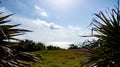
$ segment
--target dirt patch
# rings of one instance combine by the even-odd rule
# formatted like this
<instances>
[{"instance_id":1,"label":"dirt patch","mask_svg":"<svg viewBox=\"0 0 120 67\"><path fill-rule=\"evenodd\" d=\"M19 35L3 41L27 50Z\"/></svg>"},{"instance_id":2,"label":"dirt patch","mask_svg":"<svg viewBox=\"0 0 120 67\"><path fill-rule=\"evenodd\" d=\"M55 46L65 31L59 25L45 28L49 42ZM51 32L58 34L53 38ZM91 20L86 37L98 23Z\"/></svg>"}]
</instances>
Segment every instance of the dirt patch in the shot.
<instances>
[{"instance_id":1,"label":"dirt patch","mask_svg":"<svg viewBox=\"0 0 120 67\"><path fill-rule=\"evenodd\" d=\"M85 57L89 57L90 53L88 52L90 51L84 48L80 48L78 49L69 49L67 50L73 51L77 54L87 56Z\"/></svg>"}]
</instances>

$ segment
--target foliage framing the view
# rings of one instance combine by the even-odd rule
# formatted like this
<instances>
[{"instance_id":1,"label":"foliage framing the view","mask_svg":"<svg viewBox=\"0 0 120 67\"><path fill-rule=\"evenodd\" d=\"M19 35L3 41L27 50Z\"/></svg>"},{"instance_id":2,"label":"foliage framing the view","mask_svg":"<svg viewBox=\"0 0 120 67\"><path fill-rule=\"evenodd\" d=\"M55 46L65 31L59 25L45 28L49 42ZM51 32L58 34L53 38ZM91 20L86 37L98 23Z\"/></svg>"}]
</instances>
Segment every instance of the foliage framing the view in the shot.
<instances>
[{"instance_id":1,"label":"foliage framing the view","mask_svg":"<svg viewBox=\"0 0 120 67\"><path fill-rule=\"evenodd\" d=\"M18 41L18 45L15 45L14 48L20 51L24 51L27 52L41 50L45 50L45 46L46 47L43 43L38 42L40 43L37 43L32 40L24 39L26 40L23 40L19 42Z\"/></svg>"},{"instance_id":2,"label":"foliage framing the view","mask_svg":"<svg viewBox=\"0 0 120 67\"><path fill-rule=\"evenodd\" d=\"M93 21L94 28L93 29L99 34L93 35L98 38L100 38L97 40L101 42L97 43L98 46L93 48L96 48L92 50L90 59L89 59L80 66L84 66L82 65L87 64L90 66L105 67L119 67L120 65L120 40L119 42L120 38L120 14L119 1L117 7L116 5L114 9L109 10L109 9L105 11L105 13L102 11L99 12L99 14L95 14L96 17L97 15L97 18L101 19L99 20L98 20L94 18Z\"/></svg>"},{"instance_id":3,"label":"foliage framing the view","mask_svg":"<svg viewBox=\"0 0 120 67\"><path fill-rule=\"evenodd\" d=\"M5 15L7 16L0 17L0 44L3 45L8 44L6 45L10 44L10 40L19 40L19 39L13 37L16 36L21 35L25 32L30 32L30 30L20 29L14 28L16 27L20 25L20 24L13 25L7 24L5 24L11 21L9 20L5 20L10 16L14 14L9 14L11 15ZM1 15L3 12L0 13Z\"/></svg>"},{"instance_id":4,"label":"foliage framing the view","mask_svg":"<svg viewBox=\"0 0 120 67\"><path fill-rule=\"evenodd\" d=\"M29 66L30 67L30 65L26 63L23 62L28 61L35 61L35 63L38 59L39 58L34 55L26 52L21 52L11 47L13 46L10 45L15 44L15 41L13 44L13 41L11 42L10 40L19 40L19 39L13 37L16 36L21 35L25 32L32 32L29 30L22 29L14 28L20 25L18 24L16 25L4 24L10 22L9 20L5 20L12 15L14 14L9 14L11 15L2 16L4 15L0 16L0 67L20 67ZM1 15L3 12L0 13L0 14Z\"/></svg>"}]
</instances>

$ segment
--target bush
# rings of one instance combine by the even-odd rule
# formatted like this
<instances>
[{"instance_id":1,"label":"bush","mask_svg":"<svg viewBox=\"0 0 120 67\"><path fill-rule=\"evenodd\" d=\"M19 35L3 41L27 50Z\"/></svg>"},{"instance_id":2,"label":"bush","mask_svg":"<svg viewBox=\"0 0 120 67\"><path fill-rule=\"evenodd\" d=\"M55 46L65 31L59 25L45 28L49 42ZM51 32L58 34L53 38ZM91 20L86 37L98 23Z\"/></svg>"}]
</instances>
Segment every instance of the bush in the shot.
<instances>
[{"instance_id":1,"label":"bush","mask_svg":"<svg viewBox=\"0 0 120 67\"><path fill-rule=\"evenodd\" d=\"M48 47L47 45L47 50L57 50L62 49L60 47L49 45Z\"/></svg>"},{"instance_id":2,"label":"bush","mask_svg":"<svg viewBox=\"0 0 120 67\"><path fill-rule=\"evenodd\" d=\"M32 51L41 50L45 49L45 45L42 43L35 43L35 42L31 40L30 40L27 39L23 40L18 43L19 44L13 47L17 49L15 50L23 51L27 51L25 52L29 51L27 52Z\"/></svg>"},{"instance_id":3,"label":"bush","mask_svg":"<svg viewBox=\"0 0 120 67\"><path fill-rule=\"evenodd\" d=\"M105 12L101 11L97 14L94 15L96 16L101 20L98 20L94 18L93 20L94 24L93 22L94 27L93 30L99 33L95 35L92 35L98 38L98 40L92 44L96 45L95 44L99 45L97 46L99 47L94 48L91 53L91 57L85 62L85 64L89 64L90 66L91 67L119 67L120 65L120 40L119 42L120 38L120 8L119 3L118 1L118 6L117 6L113 9L109 10L104 13ZM96 43L97 42L99 43Z\"/></svg>"},{"instance_id":4,"label":"bush","mask_svg":"<svg viewBox=\"0 0 120 67\"><path fill-rule=\"evenodd\" d=\"M77 49L80 48L76 45L72 44L68 45L71 46L67 49Z\"/></svg>"},{"instance_id":5,"label":"bush","mask_svg":"<svg viewBox=\"0 0 120 67\"><path fill-rule=\"evenodd\" d=\"M21 24L14 25L4 24L9 22L11 21L7 20L8 17L14 14L9 14L11 15L1 16L0 17L0 67L26 67L24 66L29 67L30 67L30 65L24 62L27 61L29 61L24 58L31 59L29 60L32 61L36 61L34 62L38 61L38 58L36 56L26 53L20 52L16 50L13 48L12 49L12 45L15 41L19 41L19 39L13 37L16 36L21 35L26 32L31 32L31 31L23 29L21 29L15 28ZM0 16L2 13L4 12L0 12ZM23 58L21 57L24 56ZM24 59L24 61L22 60Z\"/></svg>"}]
</instances>

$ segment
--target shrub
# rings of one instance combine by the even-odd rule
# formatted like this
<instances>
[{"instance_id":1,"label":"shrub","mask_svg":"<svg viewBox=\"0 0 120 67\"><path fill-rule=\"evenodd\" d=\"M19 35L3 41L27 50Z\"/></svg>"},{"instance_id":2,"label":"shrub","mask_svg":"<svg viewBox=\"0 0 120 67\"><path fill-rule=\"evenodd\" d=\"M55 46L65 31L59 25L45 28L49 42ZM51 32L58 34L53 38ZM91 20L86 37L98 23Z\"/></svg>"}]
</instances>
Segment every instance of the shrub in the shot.
<instances>
[{"instance_id":1,"label":"shrub","mask_svg":"<svg viewBox=\"0 0 120 67\"><path fill-rule=\"evenodd\" d=\"M24 40L23 40L17 43L19 44L13 47L16 49L16 50L29 52L30 51L42 50L45 49L45 45L42 43L37 43L31 40L26 39Z\"/></svg>"},{"instance_id":2,"label":"shrub","mask_svg":"<svg viewBox=\"0 0 120 67\"><path fill-rule=\"evenodd\" d=\"M47 45L47 50L57 50L62 49L60 47L49 45L48 47Z\"/></svg>"},{"instance_id":3,"label":"shrub","mask_svg":"<svg viewBox=\"0 0 120 67\"><path fill-rule=\"evenodd\" d=\"M80 48L76 45L72 44L68 45L71 46L67 49L77 49Z\"/></svg>"}]
</instances>

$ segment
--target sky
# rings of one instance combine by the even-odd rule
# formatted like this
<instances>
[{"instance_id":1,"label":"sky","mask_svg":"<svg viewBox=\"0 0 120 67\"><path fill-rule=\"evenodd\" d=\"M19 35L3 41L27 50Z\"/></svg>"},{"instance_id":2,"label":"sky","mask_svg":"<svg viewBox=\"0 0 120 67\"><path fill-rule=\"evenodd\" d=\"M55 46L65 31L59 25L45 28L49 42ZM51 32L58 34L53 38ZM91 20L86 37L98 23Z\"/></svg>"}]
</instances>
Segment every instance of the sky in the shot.
<instances>
[{"instance_id":1,"label":"sky","mask_svg":"<svg viewBox=\"0 0 120 67\"><path fill-rule=\"evenodd\" d=\"M41 42L46 44L49 45L55 45L59 46L63 48L67 48L69 44L77 44L82 42L88 39L93 39L91 38L87 38L79 37L79 35L90 35L90 27L88 27L91 22L92 22L92 18L95 18L94 13L97 13L102 10L104 11L106 9L110 8L114 8L114 6L117 2L117 0L0 0L3 3L0 3L0 12L4 12L4 15L13 14L15 14L9 18L8 19L12 20L11 24L21 24L20 28L29 29L27 30L31 30L34 32L26 33L25 34L25 35L17 37L23 39L28 39L33 40L37 42Z\"/></svg>"}]
</instances>

